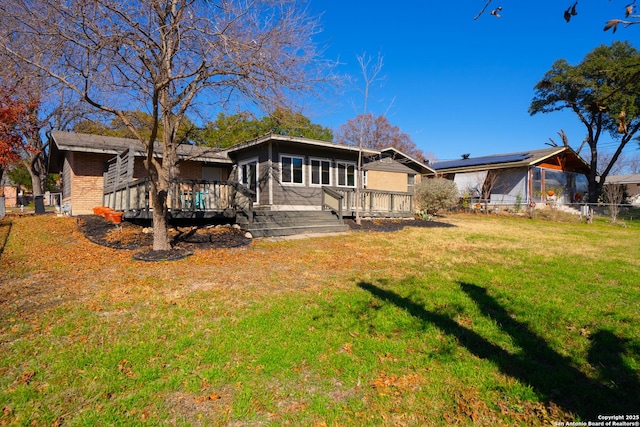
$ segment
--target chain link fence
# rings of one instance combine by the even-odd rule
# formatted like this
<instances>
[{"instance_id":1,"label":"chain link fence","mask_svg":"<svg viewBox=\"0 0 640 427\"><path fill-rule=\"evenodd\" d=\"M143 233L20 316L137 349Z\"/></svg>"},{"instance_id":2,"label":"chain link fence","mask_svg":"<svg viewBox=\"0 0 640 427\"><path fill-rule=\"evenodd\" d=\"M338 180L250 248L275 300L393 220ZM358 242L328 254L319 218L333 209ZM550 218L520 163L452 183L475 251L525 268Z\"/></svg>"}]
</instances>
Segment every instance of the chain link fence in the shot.
<instances>
[{"instance_id":1,"label":"chain link fence","mask_svg":"<svg viewBox=\"0 0 640 427\"><path fill-rule=\"evenodd\" d=\"M608 221L614 223L636 222L640 225L640 205L636 204L586 203L576 203L562 204L554 202L512 203L511 204L487 201L480 199L466 199L458 205L451 208L449 212L501 215L508 215L525 216L555 220L569 220L590 222L594 220Z\"/></svg>"}]
</instances>

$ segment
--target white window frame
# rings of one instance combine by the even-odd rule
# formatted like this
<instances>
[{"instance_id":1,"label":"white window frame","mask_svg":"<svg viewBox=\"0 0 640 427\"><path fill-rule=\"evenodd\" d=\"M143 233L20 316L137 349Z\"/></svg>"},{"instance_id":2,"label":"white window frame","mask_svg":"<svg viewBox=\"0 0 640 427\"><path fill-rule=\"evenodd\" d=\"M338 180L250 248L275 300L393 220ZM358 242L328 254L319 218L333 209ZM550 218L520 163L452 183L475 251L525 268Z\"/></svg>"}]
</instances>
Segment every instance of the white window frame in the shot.
<instances>
[{"instance_id":1,"label":"white window frame","mask_svg":"<svg viewBox=\"0 0 640 427\"><path fill-rule=\"evenodd\" d=\"M282 185L293 186L305 186L305 158L304 156L288 154L283 153L279 155L280 171L280 182ZM283 178L284 167L283 166L283 158L291 158L291 171L290 169L291 177L291 182L285 182ZM294 182L294 175L293 160L296 159L301 160L301 165L302 169L301 174L301 182Z\"/></svg>"},{"instance_id":2,"label":"white window frame","mask_svg":"<svg viewBox=\"0 0 640 427\"><path fill-rule=\"evenodd\" d=\"M309 163L308 167L309 171L309 186L319 187L324 186L332 186L333 180L332 172L333 168L332 161L326 158L317 158L313 157L309 159ZM319 162L320 170L319 168L319 173L320 183L313 183L313 162ZM324 163L328 164L329 180L329 184L324 184L322 181L322 164Z\"/></svg>"},{"instance_id":3,"label":"white window frame","mask_svg":"<svg viewBox=\"0 0 640 427\"><path fill-rule=\"evenodd\" d=\"M238 182L243 185L249 187L249 183L245 182L243 178L242 167L251 163L255 163L255 177L256 181L255 186L255 192L256 194L254 203L257 205L259 204L259 189L260 185L258 177L260 176L259 173L260 163L258 157L254 157L252 158L248 158L238 162L238 169L237 173L238 177Z\"/></svg>"},{"instance_id":4,"label":"white window frame","mask_svg":"<svg viewBox=\"0 0 640 427\"><path fill-rule=\"evenodd\" d=\"M356 188L358 184L358 179L357 166L355 162L339 160L335 161L336 177L337 178L336 185L337 187L352 188ZM347 185L348 179L348 175L345 175L345 184L341 185L340 182L340 165L345 165L345 174L349 167L353 167L354 173L353 172L354 178L354 185Z\"/></svg>"}]
</instances>

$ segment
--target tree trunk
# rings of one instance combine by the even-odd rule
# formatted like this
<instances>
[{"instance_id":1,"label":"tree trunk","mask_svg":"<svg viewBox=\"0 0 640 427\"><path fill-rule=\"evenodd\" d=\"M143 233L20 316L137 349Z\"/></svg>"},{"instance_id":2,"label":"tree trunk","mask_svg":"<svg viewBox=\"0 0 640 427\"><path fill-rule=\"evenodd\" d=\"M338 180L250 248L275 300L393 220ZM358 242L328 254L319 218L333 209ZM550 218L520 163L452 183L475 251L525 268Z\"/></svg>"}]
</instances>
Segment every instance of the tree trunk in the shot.
<instances>
[{"instance_id":1,"label":"tree trunk","mask_svg":"<svg viewBox=\"0 0 640 427\"><path fill-rule=\"evenodd\" d=\"M30 177L31 175L32 190L33 196L39 196L44 194L43 190L44 184L39 174L35 173L30 169L29 168Z\"/></svg>"},{"instance_id":2,"label":"tree trunk","mask_svg":"<svg viewBox=\"0 0 640 427\"><path fill-rule=\"evenodd\" d=\"M589 177L588 186L588 202L592 204L594 204L598 203L598 201L600 194L601 190L601 186L599 182L595 178Z\"/></svg>"},{"instance_id":3,"label":"tree trunk","mask_svg":"<svg viewBox=\"0 0 640 427\"><path fill-rule=\"evenodd\" d=\"M31 178L33 196L39 196L45 193L48 176L48 155L45 151L47 144L43 142L40 136L37 132L31 132L27 137L28 144L32 149L26 151L26 158L23 160ZM37 123L37 119L33 118L33 123ZM37 128L35 124L33 128Z\"/></svg>"},{"instance_id":4,"label":"tree trunk","mask_svg":"<svg viewBox=\"0 0 640 427\"><path fill-rule=\"evenodd\" d=\"M591 157L590 162L590 170L588 176L588 203L597 203L600 193L600 187L599 183L597 179L598 175L597 173L598 155L596 147L596 142L594 142L592 137L590 137L588 142L589 144Z\"/></svg>"},{"instance_id":5,"label":"tree trunk","mask_svg":"<svg viewBox=\"0 0 640 427\"><path fill-rule=\"evenodd\" d=\"M168 230L167 211L167 190L158 187L163 185L155 182L152 178L150 181L150 188L151 204L153 211L153 251L163 251L170 250L171 247Z\"/></svg>"}]
</instances>

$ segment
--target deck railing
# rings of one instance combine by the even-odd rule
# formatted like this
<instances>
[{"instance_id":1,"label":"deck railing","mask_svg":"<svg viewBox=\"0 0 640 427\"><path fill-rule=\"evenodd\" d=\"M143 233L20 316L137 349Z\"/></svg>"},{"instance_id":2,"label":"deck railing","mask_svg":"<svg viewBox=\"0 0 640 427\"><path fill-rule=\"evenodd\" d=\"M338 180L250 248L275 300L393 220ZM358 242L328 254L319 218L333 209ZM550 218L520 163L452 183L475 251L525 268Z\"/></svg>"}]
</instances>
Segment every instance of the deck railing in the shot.
<instances>
[{"instance_id":1,"label":"deck railing","mask_svg":"<svg viewBox=\"0 0 640 427\"><path fill-rule=\"evenodd\" d=\"M364 189L360 190L360 202L357 206L356 189L351 189L337 188L333 187L332 190L342 196L342 211L353 215L358 205L361 215L374 217L381 216L389 217L390 216L410 217L414 215L413 194L400 192L393 192L378 190Z\"/></svg>"},{"instance_id":2,"label":"deck railing","mask_svg":"<svg viewBox=\"0 0 640 427\"><path fill-rule=\"evenodd\" d=\"M342 220L343 218L343 202L344 196L338 192L331 189L327 187L323 187L322 202L322 208L326 210L330 210L338 215L339 219Z\"/></svg>"},{"instance_id":3,"label":"deck railing","mask_svg":"<svg viewBox=\"0 0 640 427\"><path fill-rule=\"evenodd\" d=\"M229 181L214 181L179 179L171 180L167 198L167 208L171 216L187 216L194 217L204 214L224 214L232 217L238 210L246 213L251 219L253 207L252 191L237 182ZM105 182L105 189L103 197L103 204L115 210L123 211L127 213L136 212L138 216L144 216L149 217L151 209L149 193L150 185L148 177L119 183Z\"/></svg>"}]
</instances>

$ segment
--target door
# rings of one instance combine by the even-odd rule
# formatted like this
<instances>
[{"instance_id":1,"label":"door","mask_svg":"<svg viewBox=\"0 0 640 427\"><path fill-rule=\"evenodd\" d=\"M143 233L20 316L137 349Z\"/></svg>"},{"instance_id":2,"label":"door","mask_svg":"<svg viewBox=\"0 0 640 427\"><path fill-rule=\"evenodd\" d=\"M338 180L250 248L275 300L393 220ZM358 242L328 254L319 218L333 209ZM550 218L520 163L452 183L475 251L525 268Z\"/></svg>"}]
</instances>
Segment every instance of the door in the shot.
<instances>
[{"instance_id":1,"label":"door","mask_svg":"<svg viewBox=\"0 0 640 427\"><path fill-rule=\"evenodd\" d=\"M239 182L247 187L255 193L251 200L256 204L259 204L259 193L257 175L258 177L258 163L257 159L252 159L244 162L239 163Z\"/></svg>"}]
</instances>

